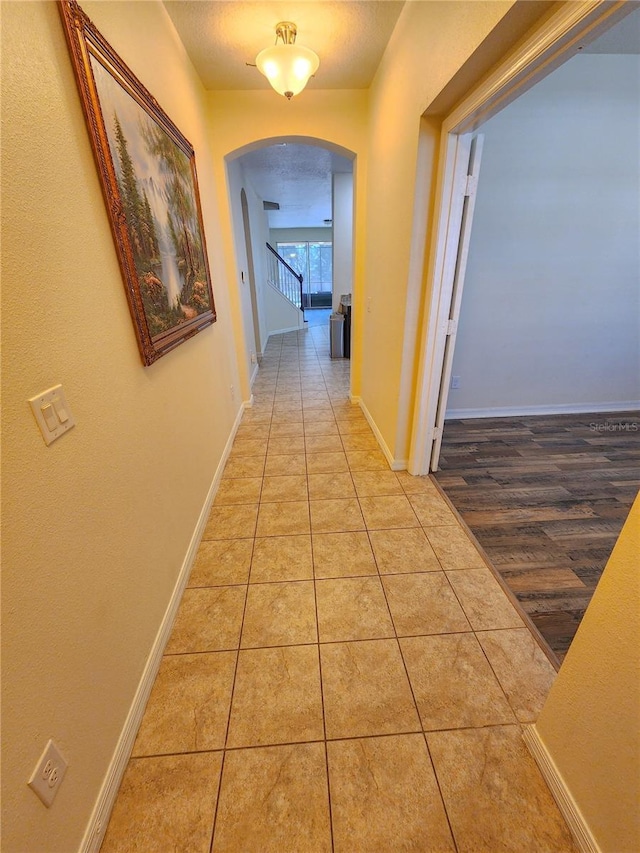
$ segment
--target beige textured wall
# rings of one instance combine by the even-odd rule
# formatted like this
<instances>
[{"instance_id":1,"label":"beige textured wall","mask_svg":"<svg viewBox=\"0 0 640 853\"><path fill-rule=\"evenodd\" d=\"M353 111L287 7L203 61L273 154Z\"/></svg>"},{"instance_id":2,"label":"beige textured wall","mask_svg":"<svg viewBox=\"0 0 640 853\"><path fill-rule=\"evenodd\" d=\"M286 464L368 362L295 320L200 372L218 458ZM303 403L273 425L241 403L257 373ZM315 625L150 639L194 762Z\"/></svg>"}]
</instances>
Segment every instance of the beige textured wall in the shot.
<instances>
[{"instance_id":1,"label":"beige textured wall","mask_svg":"<svg viewBox=\"0 0 640 853\"><path fill-rule=\"evenodd\" d=\"M634 504L585 615L536 724L537 733L551 756L603 853L636 853L640 848L639 802L640 792L640 494Z\"/></svg>"},{"instance_id":2,"label":"beige textured wall","mask_svg":"<svg viewBox=\"0 0 640 853\"><path fill-rule=\"evenodd\" d=\"M355 305L356 321L366 314L362 347L362 398L396 459L408 458L413 397L417 371L415 313L419 309L421 281L415 276L410 283L410 265L419 270L424 256L426 232L413 234L414 221L425 221L437 134L433 126L420 121L427 106L513 5L513 0L464 2L432 2L406 3L370 91L371 103L367 197L366 303ZM425 160L420 163L418 156L421 133ZM406 332L414 336L410 346L405 346Z\"/></svg>"},{"instance_id":3,"label":"beige textured wall","mask_svg":"<svg viewBox=\"0 0 640 853\"><path fill-rule=\"evenodd\" d=\"M78 848L239 407L229 391L238 382L212 172L207 140L204 94L161 3L83 3L93 20L195 147L219 321L148 369L141 364L89 142L56 5L51 2L9 2L2 5L3 231L3 677L2 848L5 853L70 853ZM26 399L61 381L78 425L48 448L43 444ZM71 765L52 808L47 810L25 784L49 737L54 738Z\"/></svg>"}]
</instances>

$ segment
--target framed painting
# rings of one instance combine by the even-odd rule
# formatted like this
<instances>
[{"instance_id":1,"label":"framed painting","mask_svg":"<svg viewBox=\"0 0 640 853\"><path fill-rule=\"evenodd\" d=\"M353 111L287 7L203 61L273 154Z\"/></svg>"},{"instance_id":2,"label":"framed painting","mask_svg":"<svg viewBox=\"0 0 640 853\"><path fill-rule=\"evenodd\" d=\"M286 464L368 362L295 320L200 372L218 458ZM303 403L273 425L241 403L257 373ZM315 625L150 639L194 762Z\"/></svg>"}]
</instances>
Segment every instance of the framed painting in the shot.
<instances>
[{"instance_id":1,"label":"framed painting","mask_svg":"<svg viewBox=\"0 0 640 853\"><path fill-rule=\"evenodd\" d=\"M98 170L141 356L147 366L216 320L215 308L203 226L193 148L156 101L105 40L75 0L60 0L59 7Z\"/></svg>"}]
</instances>

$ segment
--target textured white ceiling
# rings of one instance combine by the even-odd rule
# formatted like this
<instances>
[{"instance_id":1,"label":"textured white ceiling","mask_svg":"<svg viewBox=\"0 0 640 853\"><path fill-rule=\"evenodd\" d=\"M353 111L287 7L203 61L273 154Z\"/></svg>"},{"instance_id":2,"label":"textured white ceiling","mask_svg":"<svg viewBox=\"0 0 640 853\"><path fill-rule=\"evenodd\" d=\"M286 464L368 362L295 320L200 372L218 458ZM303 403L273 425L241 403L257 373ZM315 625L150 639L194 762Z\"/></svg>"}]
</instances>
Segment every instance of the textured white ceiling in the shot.
<instances>
[{"instance_id":1,"label":"textured white ceiling","mask_svg":"<svg viewBox=\"0 0 640 853\"><path fill-rule=\"evenodd\" d=\"M320 67L308 88L329 89L367 88L371 82L405 0L295 0L291 2L274 2L264 0L164 0L164 4L206 89L236 90L269 88L268 82L257 69L246 65L254 62L259 51L275 43L275 27L281 21L291 21L297 25L297 42L315 51L320 58Z\"/></svg>"},{"instance_id":2,"label":"textured white ceiling","mask_svg":"<svg viewBox=\"0 0 640 853\"><path fill-rule=\"evenodd\" d=\"M351 161L326 149L310 145L286 143L255 150L240 158L248 182L259 197L280 204L280 210L267 212L270 228L322 227L332 215L332 172L352 172Z\"/></svg>"},{"instance_id":3,"label":"textured white ceiling","mask_svg":"<svg viewBox=\"0 0 640 853\"><path fill-rule=\"evenodd\" d=\"M205 87L213 90L270 89L267 80L252 66L259 51L275 42L275 26L282 20L293 21L297 27L297 42L313 49L320 56L320 68L307 88L330 89L367 88L371 83L405 0L297 0L281 2L246 0L164 0L164 4ZM267 212L271 228L320 227L331 217L332 173L353 171L349 160L320 147L289 143L256 150L241 157L247 180L260 198L280 204L280 210Z\"/></svg>"},{"instance_id":4,"label":"textured white ceiling","mask_svg":"<svg viewBox=\"0 0 640 853\"><path fill-rule=\"evenodd\" d=\"M320 68L308 85L309 89L367 88L371 82L404 4L404 0L283 0L164 0L164 4L205 87L209 89L234 90L269 89L268 81L253 67L249 67L260 50L275 42L275 25L282 20L294 21L298 30L297 41L315 51L320 57ZM280 210L267 213L271 228L318 227L331 217L331 172L352 171L351 162L320 147L288 143L255 150L241 158L247 180L259 197L280 204ZM637 53L640 42L640 11L634 11L595 42L584 47L584 53Z\"/></svg>"}]
</instances>

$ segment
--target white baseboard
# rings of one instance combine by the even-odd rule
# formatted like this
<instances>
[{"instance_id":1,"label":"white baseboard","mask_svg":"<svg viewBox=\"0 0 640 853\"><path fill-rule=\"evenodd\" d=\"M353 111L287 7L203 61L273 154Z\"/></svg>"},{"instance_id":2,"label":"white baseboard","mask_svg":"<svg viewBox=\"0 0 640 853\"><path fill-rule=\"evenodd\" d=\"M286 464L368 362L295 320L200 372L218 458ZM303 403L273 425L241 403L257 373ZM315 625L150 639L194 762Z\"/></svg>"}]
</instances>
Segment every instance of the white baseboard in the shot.
<instances>
[{"instance_id":1,"label":"white baseboard","mask_svg":"<svg viewBox=\"0 0 640 853\"><path fill-rule=\"evenodd\" d=\"M352 403L359 405L373 432L379 445L381 450L393 471L407 470L408 460L398 460L394 458L385 441L372 416L368 410L361 397L351 395L350 398Z\"/></svg>"},{"instance_id":2,"label":"white baseboard","mask_svg":"<svg viewBox=\"0 0 640 853\"><path fill-rule=\"evenodd\" d=\"M537 764L580 850L584 853L603 853L600 848L554 761L540 737L534 724L523 725L523 738L530 752Z\"/></svg>"},{"instance_id":3,"label":"white baseboard","mask_svg":"<svg viewBox=\"0 0 640 853\"><path fill-rule=\"evenodd\" d=\"M257 360L255 364L254 364L250 380L250 387L252 387L257 376L259 371L259 365Z\"/></svg>"},{"instance_id":4,"label":"white baseboard","mask_svg":"<svg viewBox=\"0 0 640 853\"><path fill-rule=\"evenodd\" d=\"M132 703L79 849L79 853L98 853L106 831L108 823L135 741L152 687L156 678L162 658L200 543L213 501L217 492L246 403L240 409L204 502L167 608L156 636Z\"/></svg>"},{"instance_id":5,"label":"white baseboard","mask_svg":"<svg viewBox=\"0 0 640 853\"><path fill-rule=\"evenodd\" d=\"M305 330L304 324L299 326L293 326L276 330L269 331L267 340L272 336L286 333L296 331Z\"/></svg>"},{"instance_id":6,"label":"white baseboard","mask_svg":"<svg viewBox=\"0 0 640 853\"><path fill-rule=\"evenodd\" d=\"M445 420L528 416L545 415L578 414L600 413L630 411L640 411L640 401L622 401L614 403L566 404L557 404L542 406L523 406L488 408L464 409L446 409Z\"/></svg>"}]
</instances>

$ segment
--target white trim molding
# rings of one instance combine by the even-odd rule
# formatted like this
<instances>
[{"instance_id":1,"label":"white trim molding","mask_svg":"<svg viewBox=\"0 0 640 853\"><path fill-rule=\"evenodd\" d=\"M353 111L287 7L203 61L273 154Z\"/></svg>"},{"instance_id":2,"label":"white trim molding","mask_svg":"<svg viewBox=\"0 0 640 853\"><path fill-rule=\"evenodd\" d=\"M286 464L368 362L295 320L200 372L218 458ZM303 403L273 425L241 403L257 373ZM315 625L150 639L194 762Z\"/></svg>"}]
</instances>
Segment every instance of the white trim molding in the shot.
<instances>
[{"instance_id":1,"label":"white trim molding","mask_svg":"<svg viewBox=\"0 0 640 853\"><path fill-rule=\"evenodd\" d=\"M589 827L553 759L539 735L534 724L523 725L523 738L526 745L539 768L553 796L555 801L571 832L581 853L603 853Z\"/></svg>"},{"instance_id":2,"label":"white trim molding","mask_svg":"<svg viewBox=\"0 0 640 853\"><path fill-rule=\"evenodd\" d=\"M160 666L162 658L200 543L217 490L247 403L243 403L239 410L200 513L167 608L153 644L95 805L78 853L98 853L102 843L113 807L128 763L150 694Z\"/></svg>"},{"instance_id":3,"label":"white trim molding","mask_svg":"<svg viewBox=\"0 0 640 853\"><path fill-rule=\"evenodd\" d=\"M583 44L591 42L614 22L621 19L632 10L624 0L581 0L581 2L565 3L541 26L534 32L534 37L529 39L474 90L445 118L444 127L447 132L465 133L475 129L566 61L570 56L575 55Z\"/></svg>"},{"instance_id":4,"label":"white trim molding","mask_svg":"<svg viewBox=\"0 0 640 853\"><path fill-rule=\"evenodd\" d=\"M470 409L447 409L444 420L453 420L482 418L521 417L544 415L580 414L601 414L621 412L638 412L640 417L640 401L625 401L614 403L568 404L553 404L542 406L520 406Z\"/></svg>"},{"instance_id":5,"label":"white trim molding","mask_svg":"<svg viewBox=\"0 0 640 853\"><path fill-rule=\"evenodd\" d=\"M299 331L304 330L305 332L308 328L308 322L304 320L304 325L288 327L271 331L268 332L267 341L271 337L275 335L284 334L290 332Z\"/></svg>"}]
</instances>

